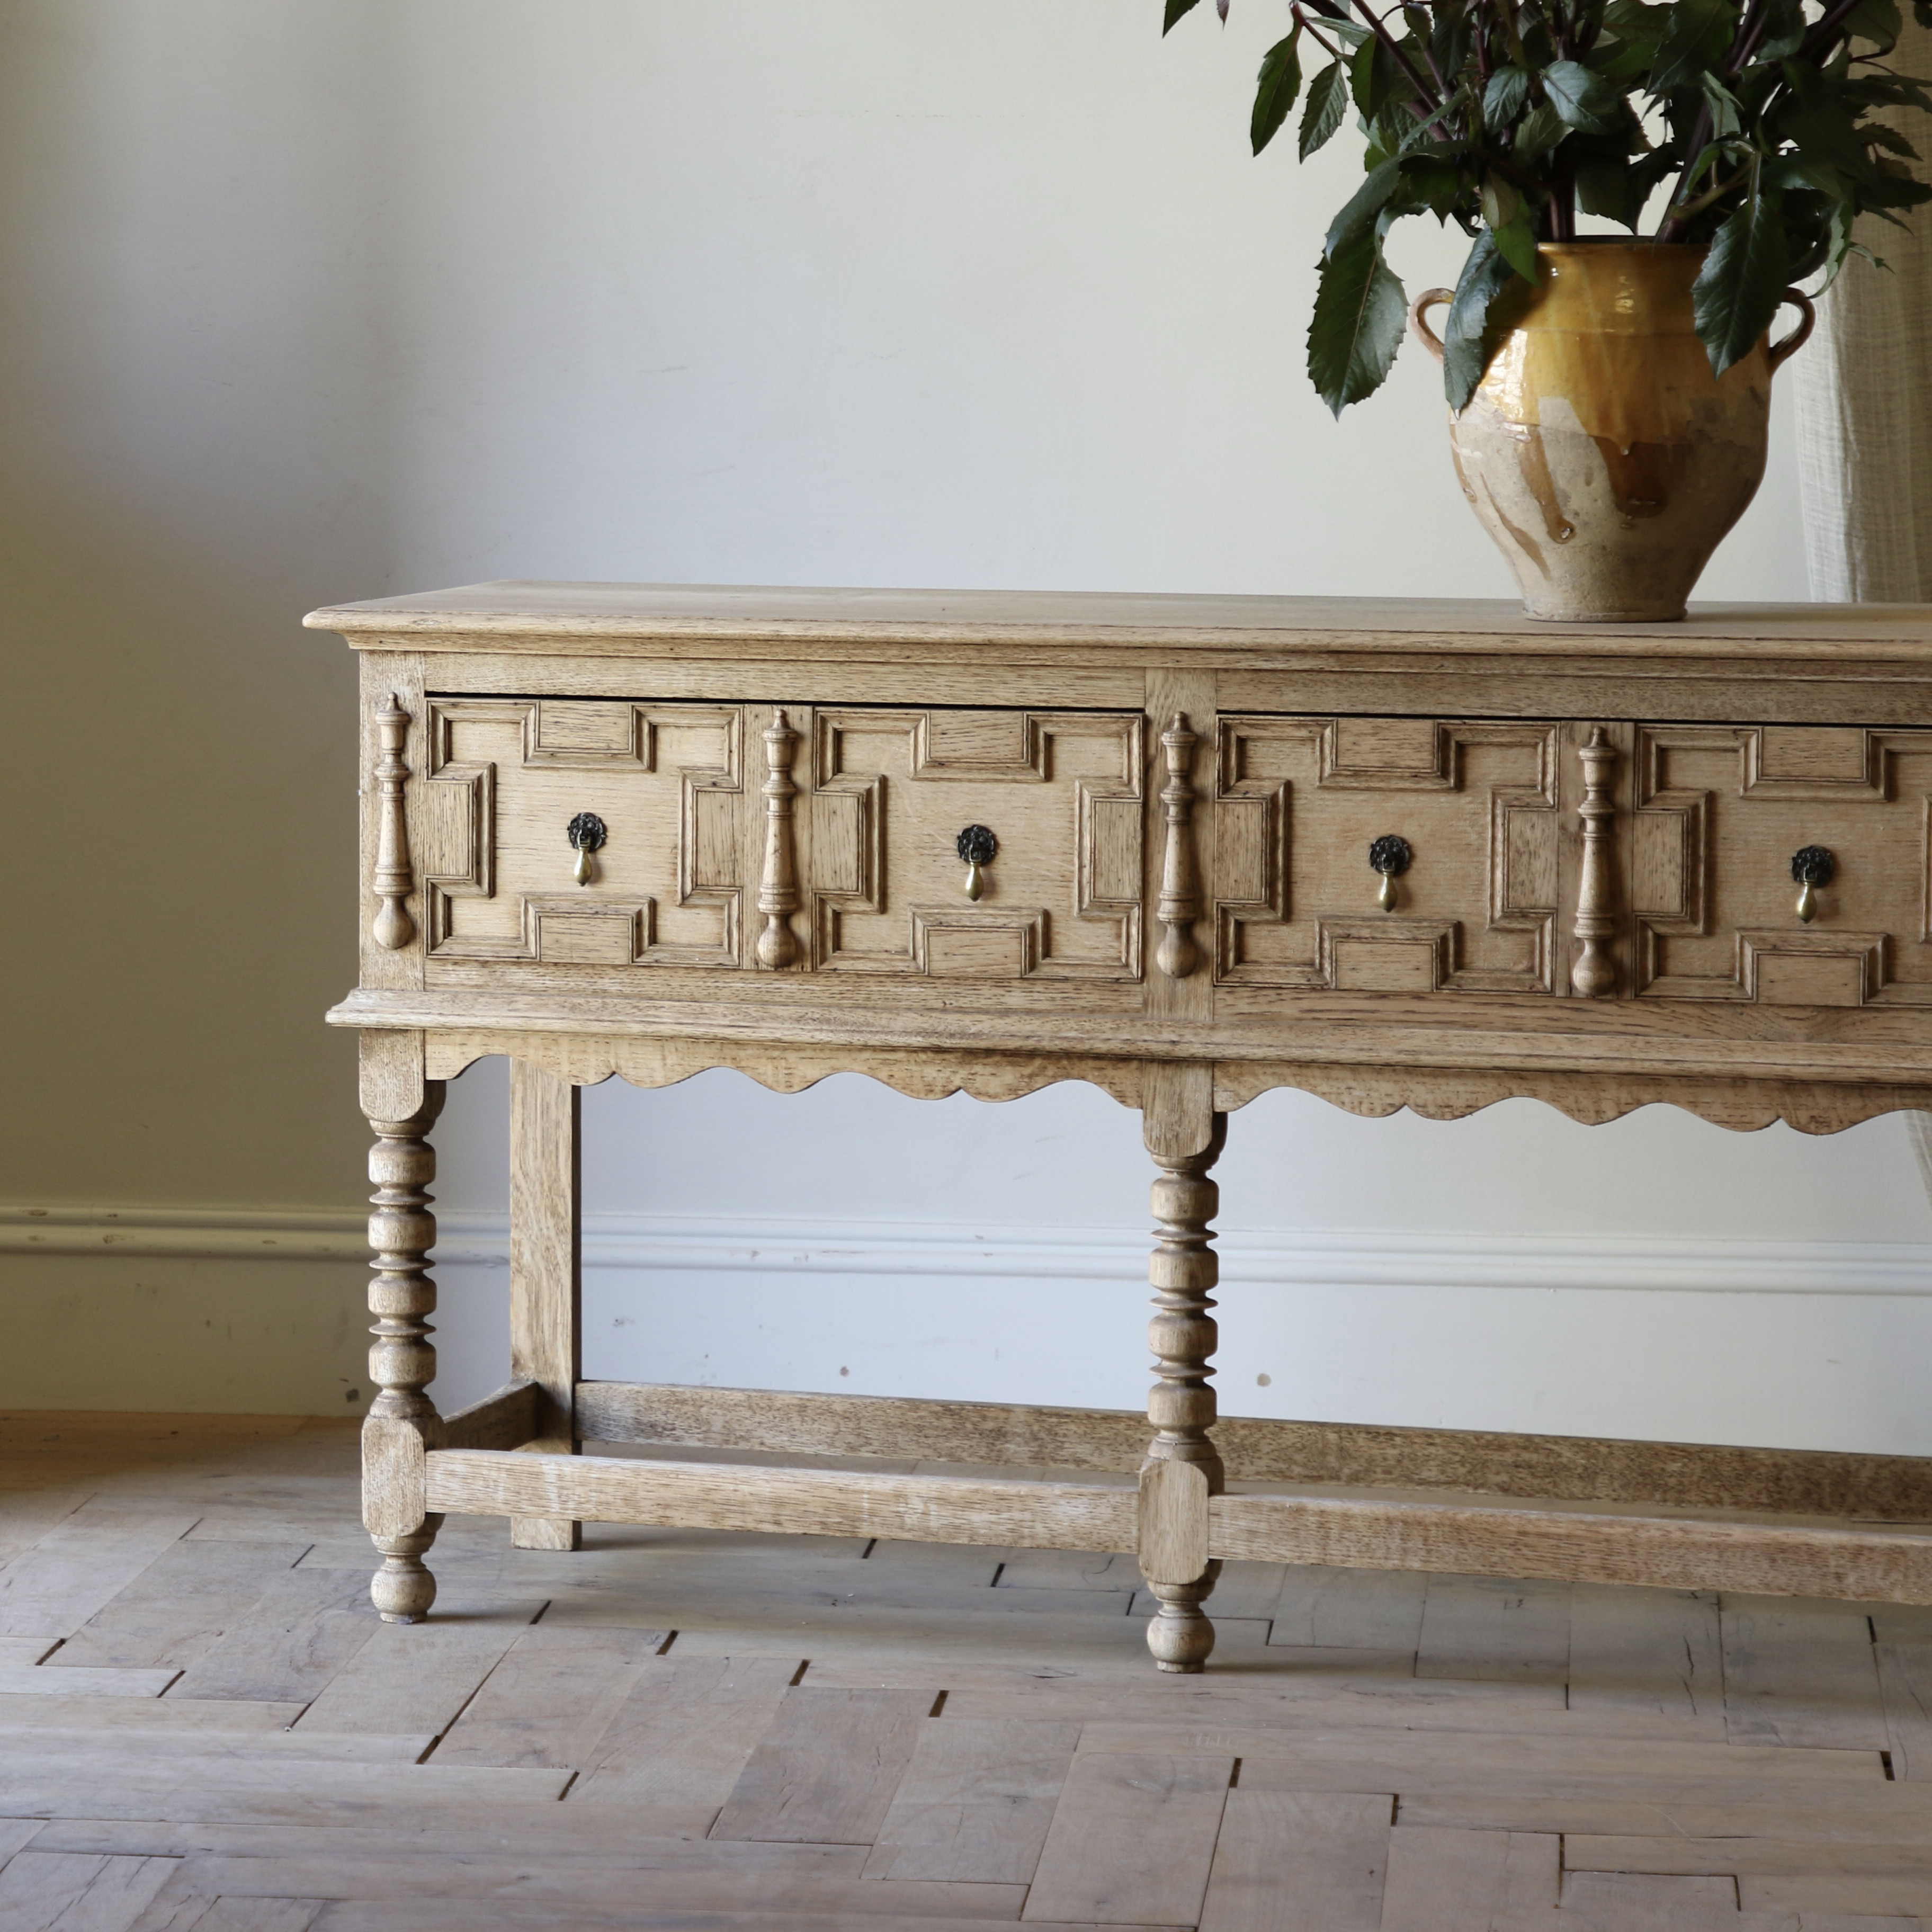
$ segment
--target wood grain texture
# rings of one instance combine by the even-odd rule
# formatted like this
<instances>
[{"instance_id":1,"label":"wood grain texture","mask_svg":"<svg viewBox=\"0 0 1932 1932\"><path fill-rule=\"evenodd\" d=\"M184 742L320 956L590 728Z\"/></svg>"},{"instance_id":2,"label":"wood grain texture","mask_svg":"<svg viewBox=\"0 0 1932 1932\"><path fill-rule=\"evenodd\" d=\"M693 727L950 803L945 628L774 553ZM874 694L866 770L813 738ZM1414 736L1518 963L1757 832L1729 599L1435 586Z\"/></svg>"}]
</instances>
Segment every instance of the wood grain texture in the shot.
<instances>
[{"instance_id":1,"label":"wood grain texture","mask_svg":"<svg viewBox=\"0 0 1932 1932\"><path fill-rule=\"evenodd\" d=\"M1228 1791L1200 1922L1201 1932L1381 1932L1394 1798L1392 1795L1236 1789Z\"/></svg>"},{"instance_id":2,"label":"wood grain texture","mask_svg":"<svg viewBox=\"0 0 1932 1932\"><path fill-rule=\"evenodd\" d=\"M1273 1086L1297 1085L1358 1112L1456 1117L1510 1096L1539 1097L1586 1121L1666 1101L1737 1129L1782 1119L1811 1132L1932 1100L1932 977L1910 954L1924 920L1904 885L1932 862L1918 798L1932 783L1932 626L1924 610L1734 608L1666 626L1541 631L1505 608L1444 603L504 584L320 611L362 652L364 880L381 903L356 992L330 1018L364 1032L364 1098L378 1133L378 1346L364 1489L386 1616L420 1618L436 1588L424 1559L444 1508L509 1514L518 1543L567 1550L585 1520L1114 1551L1127 1542L1117 1487L981 1475L1024 1437L1032 1468L1132 1469L1143 1447L1119 1417L602 1390L580 1379L576 1089L613 1073L649 1085L734 1066L782 1091L859 1070L910 1094L1008 1096L1085 1078L1143 1113L1157 1183L1154 1456L1136 1539L1152 1581L1148 1640L1166 1666L1198 1669L1213 1638L1201 1603L1222 1559L1520 1578L1512 1603L1537 1630L1477 1629L1508 1593L1445 1582L1420 1630L1354 1648L1418 1654L1420 1679L1558 1682L1628 1735L1704 1735L1696 1678L1707 1612L1660 1595L1640 1626L1565 1593L1571 1582L1932 1604L1932 1462L1238 1422L1214 1435L1210 1163L1228 1112ZM514 1372L536 1388L536 1427L507 1394L446 1431L429 1396L428 1133L443 1078L494 1051L513 1057ZM1726 1708L1725 1721L1867 1733L1878 1706L1795 1686ZM1845 862L1802 931L1780 899L1793 810ZM742 1449L730 1466L574 1456L601 1430L608 1438ZM806 1444L953 1470L760 1468ZM1412 862L1365 902L1363 840L1394 833ZM1256 1582L1240 1612L1284 1606L1280 1662L1303 1650L1288 1626L1324 1616ZM560 826L589 810L608 836L567 879ZM1381 1494L1220 1493L1228 1467L1239 1484L1339 1484ZM995 832L968 884L951 856L963 821Z\"/></svg>"},{"instance_id":3,"label":"wood grain texture","mask_svg":"<svg viewBox=\"0 0 1932 1932\"><path fill-rule=\"evenodd\" d=\"M444 1419L443 1445L452 1448L512 1450L522 1448L537 1440L542 1392L536 1382L515 1379L477 1402Z\"/></svg>"},{"instance_id":4,"label":"wood grain texture","mask_svg":"<svg viewBox=\"0 0 1932 1932\"><path fill-rule=\"evenodd\" d=\"M1116 653L1144 641L1167 649L1192 644L1330 642L1356 650L1460 654L1508 648L1554 661L1583 656L1615 663L1730 657L1742 661L1865 658L1910 667L1932 664L1922 612L1913 605L1699 604L1676 624L1538 626L1512 600L1357 598L1180 594L726 586L501 580L321 608L304 620L308 627L337 632L364 648L443 649L484 638L574 652L584 639L613 647L631 640L670 658L670 647L743 638L766 645L796 644L786 657L821 657L828 643L875 644L904 637L932 657L945 645L982 656L992 648L1089 641Z\"/></svg>"},{"instance_id":5,"label":"wood grain texture","mask_svg":"<svg viewBox=\"0 0 1932 1932\"><path fill-rule=\"evenodd\" d=\"M1429 1580L1414 1666L1417 1678L1560 1684L1568 1681L1570 1654L1570 1596L1568 1583L1496 1577L1437 1576Z\"/></svg>"},{"instance_id":6,"label":"wood grain texture","mask_svg":"<svg viewBox=\"0 0 1932 1932\"><path fill-rule=\"evenodd\" d=\"M407 1628L355 1610L380 1658L269 1640L302 1605L290 1595L254 1632L264 1667L298 1664L304 1702L14 1694L0 1716L0 1856L75 1861L15 1877L26 1921L136 1932L352 1925L398 1932L698 1924L764 1932L875 1932L887 1924L953 1932L1022 1916L1029 1882L1088 1888L1060 1900L1097 1923L1238 1927L1467 1924L1510 1932L1910 1932L1932 1879L1932 1799L1911 1772L1911 1678L1887 1711L1890 1752L1828 1741L1870 1708L1857 1666L1862 1644L1888 1699L1928 1622L1912 1608L1730 1598L1740 1728L1822 1742L1726 1742L1714 1604L1695 1593L1573 1585L1551 1592L1361 1570L1329 1592L1307 1568L1236 1577L1254 1616L1224 1622L1220 1668L1204 1678L1155 1677L1104 1558L932 1544L611 1531L573 1556L508 1550L489 1524L452 1520L437 1619ZM354 1445L350 1432L236 1432L130 1423L118 1466L99 1420L47 1438L8 1477L68 1484L80 1466L108 1493L68 1513L84 1528L130 1536L202 1493L223 1497L222 1546L284 1549L311 1510L317 1536L340 1542ZM735 1786L785 1828L838 1834L836 1840L707 1837ZM127 1588L156 1628L190 1625L208 1600L190 1564L170 1612L150 1564ZM994 1608L1034 1597L1084 1599L1111 1615ZM1568 1840L1562 1905L1550 1904L1550 1846ZM1343 1640L1264 1644L1271 1608L1292 1620L1286 1636ZM1413 1646L1468 1676L1413 1676ZM691 1619L662 1654L662 1602ZM93 1672L38 1664L21 1676L86 1679ZM1566 1629L1568 1682L1541 1682L1551 1668ZM147 1860L172 1868L143 1905ZM422 1728L393 1725L413 1696Z\"/></svg>"},{"instance_id":7,"label":"wood grain texture","mask_svg":"<svg viewBox=\"0 0 1932 1932\"><path fill-rule=\"evenodd\" d=\"M1888 1734L1869 1622L1862 1611L1835 1605L1764 1602L1726 1595L1722 1614L1726 1720L1733 1742L1854 1750L1886 1749Z\"/></svg>"},{"instance_id":8,"label":"wood grain texture","mask_svg":"<svg viewBox=\"0 0 1932 1932\"><path fill-rule=\"evenodd\" d=\"M930 1719L920 1726L913 1754L880 1826L864 1871L869 1878L1030 1884L1073 1756L1079 1727L1070 1723Z\"/></svg>"},{"instance_id":9,"label":"wood grain texture","mask_svg":"<svg viewBox=\"0 0 1932 1932\"><path fill-rule=\"evenodd\" d=\"M172 1545L67 1640L52 1661L53 1667L182 1668L200 1658L298 1563L308 1546L304 1544L230 1542L186 1538Z\"/></svg>"},{"instance_id":10,"label":"wood grain texture","mask_svg":"<svg viewBox=\"0 0 1932 1932\"><path fill-rule=\"evenodd\" d=\"M1485 1932L1514 1918L1553 1910L1558 1903L1561 1841L1554 1835L1402 1826L1388 1834L1382 1932Z\"/></svg>"},{"instance_id":11,"label":"wood grain texture","mask_svg":"<svg viewBox=\"0 0 1932 1932\"><path fill-rule=\"evenodd\" d=\"M686 1524L694 1527L1100 1550L1131 1550L1137 1540L1133 1492L1111 1487L697 1463L684 1464L586 1456L567 1459L476 1451L441 1451L428 1459L428 1492L436 1509L510 1515L553 1514L602 1522Z\"/></svg>"},{"instance_id":12,"label":"wood grain texture","mask_svg":"<svg viewBox=\"0 0 1932 1932\"><path fill-rule=\"evenodd\" d=\"M580 1375L580 1097L577 1086L520 1060L512 1063L510 1103L510 1309L512 1376L538 1390L538 1426L520 1446L550 1454L574 1454L578 1445L572 1403ZM579 1524L564 1516L513 1518L511 1540L518 1548L568 1550L579 1546Z\"/></svg>"},{"instance_id":13,"label":"wood grain texture","mask_svg":"<svg viewBox=\"0 0 1932 1932\"><path fill-rule=\"evenodd\" d=\"M1581 1508L1508 1507L1364 1497L1290 1496L1248 1493L1211 1499L1210 1550L1220 1556L1546 1579L1912 1603L1932 1602L1932 1538L1879 1531L1588 1513Z\"/></svg>"},{"instance_id":14,"label":"wood grain texture","mask_svg":"<svg viewBox=\"0 0 1932 1932\"><path fill-rule=\"evenodd\" d=\"M770 1729L747 1763L710 1834L712 1838L862 1844L872 1842L887 1815L896 1790L912 1758L920 1726L933 1701L919 1692L794 1688L788 1692Z\"/></svg>"},{"instance_id":15,"label":"wood grain texture","mask_svg":"<svg viewBox=\"0 0 1932 1932\"><path fill-rule=\"evenodd\" d=\"M574 1802L620 1805L625 1830L642 1827L701 1835L709 1832L756 1748L773 1722L788 1691L805 1669L805 1660L772 1657L676 1654L653 1657L643 1666L626 1700L607 1725L572 1794Z\"/></svg>"},{"instance_id":16,"label":"wood grain texture","mask_svg":"<svg viewBox=\"0 0 1932 1932\"><path fill-rule=\"evenodd\" d=\"M1024 1920L1118 1924L1196 1924L1200 1916L1233 1766L1231 1756L1140 1755L1081 1756L1070 1770L1022 1915Z\"/></svg>"},{"instance_id":17,"label":"wood grain texture","mask_svg":"<svg viewBox=\"0 0 1932 1932\"><path fill-rule=\"evenodd\" d=\"M1916 1522L1932 1521L1932 1460L1910 1457L1222 1417L1214 1426L1229 1477L1239 1480L1447 1490L1599 1502L1646 1502ZM1132 1472L1143 1458L1148 1430L1143 1415L1130 1412L606 1382L580 1383L577 1397L586 1439L879 1456Z\"/></svg>"},{"instance_id":18,"label":"wood grain texture","mask_svg":"<svg viewBox=\"0 0 1932 1932\"><path fill-rule=\"evenodd\" d=\"M602 1738L669 1634L651 1630L551 1628L540 1624L524 1630L492 1669L435 1750L434 1761L442 1764L579 1767L596 1756Z\"/></svg>"},{"instance_id":19,"label":"wood grain texture","mask_svg":"<svg viewBox=\"0 0 1932 1932\"><path fill-rule=\"evenodd\" d=\"M1725 1687L1717 1598L1711 1592L1646 1590L1579 1583L1569 1587L1568 1709L1594 1720L1616 1723L1619 1730L1656 1727L1660 1734L1724 1736Z\"/></svg>"}]
</instances>

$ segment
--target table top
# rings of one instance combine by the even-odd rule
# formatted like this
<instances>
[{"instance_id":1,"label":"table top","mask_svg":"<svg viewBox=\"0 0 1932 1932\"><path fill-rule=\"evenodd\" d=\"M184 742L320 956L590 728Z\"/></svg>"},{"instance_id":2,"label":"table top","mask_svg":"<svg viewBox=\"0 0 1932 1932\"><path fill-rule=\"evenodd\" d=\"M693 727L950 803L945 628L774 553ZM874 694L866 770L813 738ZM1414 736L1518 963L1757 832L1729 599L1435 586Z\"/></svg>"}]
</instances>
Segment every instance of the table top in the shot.
<instances>
[{"instance_id":1,"label":"table top","mask_svg":"<svg viewBox=\"0 0 1932 1932\"><path fill-rule=\"evenodd\" d=\"M1792 658L1900 662L1932 668L1932 604L1694 604L1687 620L1675 623L1553 625L1528 618L1514 600L1361 598L1221 595L680 585L505 580L322 608L304 621L365 644L394 638L433 650L441 639L665 639L925 638L939 643L1155 644L1165 649L1268 642L1364 652L1477 653L1504 650L1514 656L1571 657L1600 645L1626 656Z\"/></svg>"}]
</instances>

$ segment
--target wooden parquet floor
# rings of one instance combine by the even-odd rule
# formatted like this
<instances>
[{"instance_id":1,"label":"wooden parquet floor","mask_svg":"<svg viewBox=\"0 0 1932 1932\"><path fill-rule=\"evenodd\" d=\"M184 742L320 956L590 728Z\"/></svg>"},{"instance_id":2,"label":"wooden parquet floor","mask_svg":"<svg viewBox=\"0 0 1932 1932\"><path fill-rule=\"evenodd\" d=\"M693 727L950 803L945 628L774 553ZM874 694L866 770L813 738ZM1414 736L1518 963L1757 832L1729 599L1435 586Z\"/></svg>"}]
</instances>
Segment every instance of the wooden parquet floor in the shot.
<instances>
[{"instance_id":1,"label":"wooden parquet floor","mask_svg":"<svg viewBox=\"0 0 1932 1932\"><path fill-rule=\"evenodd\" d=\"M435 1621L414 1630L381 1625L368 1609L351 1428L299 1420L18 1414L0 1420L0 1932L490 1932L507 1928L736 1928L738 1932L964 1932L991 1922L1248 1932L1908 1932L1932 1921L1932 1611L1700 1594L1230 1564L1214 1600L1221 1645L1205 1677L1163 1679L1147 1663L1130 1558L601 1527L577 1556L512 1551L502 1524L451 1518L435 1556L443 1592Z\"/></svg>"}]
</instances>

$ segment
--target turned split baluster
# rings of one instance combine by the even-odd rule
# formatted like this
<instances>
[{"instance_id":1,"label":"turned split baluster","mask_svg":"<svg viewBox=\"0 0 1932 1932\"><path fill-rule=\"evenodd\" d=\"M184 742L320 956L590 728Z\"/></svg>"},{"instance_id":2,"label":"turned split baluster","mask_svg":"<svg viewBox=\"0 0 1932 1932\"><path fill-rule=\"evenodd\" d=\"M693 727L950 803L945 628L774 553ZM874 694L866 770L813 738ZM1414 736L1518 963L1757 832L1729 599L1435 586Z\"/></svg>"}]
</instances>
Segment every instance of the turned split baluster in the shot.
<instances>
[{"instance_id":1,"label":"turned split baluster","mask_svg":"<svg viewBox=\"0 0 1932 1932\"><path fill-rule=\"evenodd\" d=\"M773 710L771 724L764 734L767 771L761 789L765 813L766 844L757 905L766 921L756 942L754 956L759 968L777 970L795 964L801 950L788 922L800 904L793 826L798 788L791 774L800 734L790 727L783 710Z\"/></svg>"},{"instance_id":2,"label":"turned split baluster","mask_svg":"<svg viewBox=\"0 0 1932 1932\"><path fill-rule=\"evenodd\" d=\"M436 1352L429 1339L436 1298L428 1259L436 1232L428 1186L435 1174L435 1156L426 1136L444 1105L443 1083L428 1081L418 1111L404 1120L370 1120L376 1139L370 1154L369 1176L375 1184L368 1236L376 1258L368 1297L374 1340L369 1356L370 1375L378 1389L364 1424L364 1522L385 1562L371 1581L371 1599L386 1622L421 1622L434 1601L436 1586L423 1560L443 1520L424 1510L424 1454L440 1444L441 1421L427 1390L436 1372Z\"/></svg>"},{"instance_id":3,"label":"turned split baluster","mask_svg":"<svg viewBox=\"0 0 1932 1932\"><path fill-rule=\"evenodd\" d=\"M1613 837L1616 812L1611 781L1617 754L1603 727L1598 724L1578 753L1584 772L1584 795L1578 809L1581 822L1582 849L1574 935L1582 945L1572 969L1572 986L1576 994L1591 998L1607 998L1615 993L1618 974L1612 949L1618 926L1615 902Z\"/></svg>"},{"instance_id":4,"label":"turned split baluster","mask_svg":"<svg viewBox=\"0 0 1932 1932\"><path fill-rule=\"evenodd\" d=\"M1208 1498L1224 1490L1224 1466L1208 1432L1217 1416L1210 1363L1219 1340L1210 1291L1219 1283L1210 1222L1218 1210L1218 1188L1208 1175L1226 1142L1226 1115L1216 1112L1198 1150L1178 1154L1156 1144L1150 1148L1161 1172L1151 1190L1157 1240L1149 1264L1156 1308L1148 1331L1158 1378L1149 1394L1148 1416L1155 1430L1142 1477L1140 1561L1159 1606L1148 1631L1148 1646L1162 1671L1198 1672L1214 1647L1214 1629L1200 1606L1212 1590L1221 1566L1208 1556Z\"/></svg>"}]
</instances>

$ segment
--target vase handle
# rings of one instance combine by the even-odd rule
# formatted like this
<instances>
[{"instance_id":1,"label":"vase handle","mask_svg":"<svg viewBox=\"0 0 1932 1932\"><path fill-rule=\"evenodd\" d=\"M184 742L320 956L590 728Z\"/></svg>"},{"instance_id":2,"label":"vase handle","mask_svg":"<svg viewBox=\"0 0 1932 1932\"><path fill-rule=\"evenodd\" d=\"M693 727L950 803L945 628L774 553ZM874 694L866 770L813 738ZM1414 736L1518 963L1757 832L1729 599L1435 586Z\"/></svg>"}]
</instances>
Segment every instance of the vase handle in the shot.
<instances>
[{"instance_id":1,"label":"vase handle","mask_svg":"<svg viewBox=\"0 0 1932 1932\"><path fill-rule=\"evenodd\" d=\"M1425 291L1418 296L1409 308L1408 320L1410 332L1439 364L1444 358L1444 344L1424 319L1425 312L1433 305L1453 304L1455 292L1445 287L1435 287Z\"/></svg>"},{"instance_id":2,"label":"vase handle","mask_svg":"<svg viewBox=\"0 0 1932 1932\"><path fill-rule=\"evenodd\" d=\"M1774 371L1807 342L1816 326L1816 313L1814 302L1795 288L1787 288L1780 297L1780 303L1791 303L1800 310L1802 318L1797 327L1783 340L1768 346L1770 366Z\"/></svg>"}]
</instances>

